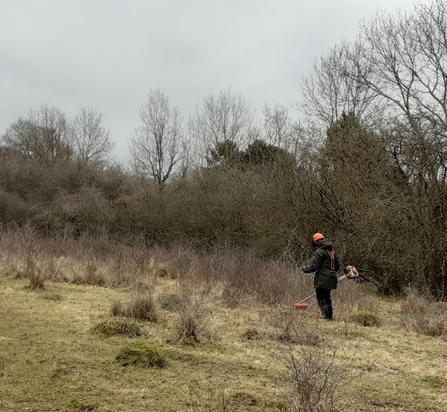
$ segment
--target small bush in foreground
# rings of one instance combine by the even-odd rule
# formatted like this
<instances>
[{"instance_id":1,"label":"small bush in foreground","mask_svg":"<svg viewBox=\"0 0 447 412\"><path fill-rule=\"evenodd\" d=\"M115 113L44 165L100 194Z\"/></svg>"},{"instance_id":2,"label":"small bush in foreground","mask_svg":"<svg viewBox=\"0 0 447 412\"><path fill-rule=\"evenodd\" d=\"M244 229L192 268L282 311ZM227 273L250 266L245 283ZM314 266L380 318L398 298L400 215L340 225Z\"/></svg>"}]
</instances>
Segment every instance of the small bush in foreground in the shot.
<instances>
[{"instance_id":1,"label":"small bush in foreground","mask_svg":"<svg viewBox=\"0 0 447 412\"><path fill-rule=\"evenodd\" d=\"M123 347L115 358L116 361L123 366L127 366L131 365L146 368L162 368L166 366L166 360L155 345L144 341L139 341L130 343Z\"/></svg>"},{"instance_id":2,"label":"small bush in foreground","mask_svg":"<svg viewBox=\"0 0 447 412\"><path fill-rule=\"evenodd\" d=\"M257 398L254 394L242 391L238 391L233 394L230 395L228 401L228 405L236 410L240 407L252 407L259 406L259 402Z\"/></svg>"},{"instance_id":3,"label":"small bush in foreground","mask_svg":"<svg viewBox=\"0 0 447 412\"><path fill-rule=\"evenodd\" d=\"M336 412L336 392L339 386L343 384L347 379L348 369L338 366L335 362L336 351L331 353L323 346L316 346L314 347L306 346L299 352L292 348L288 348L284 355L283 362L286 368L291 390L287 397L288 401L287 410L291 412Z\"/></svg>"},{"instance_id":4,"label":"small bush in foreground","mask_svg":"<svg viewBox=\"0 0 447 412\"><path fill-rule=\"evenodd\" d=\"M202 339L202 330L203 330L200 317L198 317L196 313L189 311L180 312L179 317L177 321L176 328L176 336L177 340L187 344L195 344L199 343Z\"/></svg>"},{"instance_id":5,"label":"small bush in foreground","mask_svg":"<svg viewBox=\"0 0 447 412\"><path fill-rule=\"evenodd\" d=\"M350 320L353 322L363 326L368 327L376 326L376 327L380 326L381 322L379 317L375 313L366 311L360 311L351 315Z\"/></svg>"},{"instance_id":6,"label":"small bush in foreground","mask_svg":"<svg viewBox=\"0 0 447 412\"><path fill-rule=\"evenodd\" d=\"M122 335L130 337L134 337L141 336L141 331L139 326L136 322L126 319L110 319L105 321L98 324L92 328L92 332L101 334L108 337L116 335Z\"/></svg>"}]
</instances>

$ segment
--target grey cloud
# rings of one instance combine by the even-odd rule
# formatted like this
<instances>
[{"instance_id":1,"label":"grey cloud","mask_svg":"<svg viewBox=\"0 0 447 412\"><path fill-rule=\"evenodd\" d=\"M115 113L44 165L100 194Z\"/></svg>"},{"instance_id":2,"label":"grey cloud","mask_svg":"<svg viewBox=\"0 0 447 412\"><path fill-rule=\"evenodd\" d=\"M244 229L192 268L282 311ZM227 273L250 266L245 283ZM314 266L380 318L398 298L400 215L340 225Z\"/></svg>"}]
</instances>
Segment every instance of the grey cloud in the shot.
<instances>
[{"instance_id":1,"label":"grey cloud","mask_svg":"<svg viewBox=\"0 0 447 412\"><path fill-rule=\"evenodd\" d=\"M81 107L94 107L104 114L103 120L116 143L119 156L127 152L127 140L138 124L139 109L150 89L161 88L168 94L171 103L187 116L211 93L216 93L229 87L247 99L256 110L260 111L265 103L291 105L299 96L298 82L310 69L313 60L344 38L354 38L363 18L370 18L378 8L393 11L398 8L409 10L413 9L413 0L374 0L362 2L355 0L226 0L130 0L126 1L110 0L1 0L0 8L0 135L16 119L45 102L55 105L72 118Z\"/></svg>"}]
</instances>

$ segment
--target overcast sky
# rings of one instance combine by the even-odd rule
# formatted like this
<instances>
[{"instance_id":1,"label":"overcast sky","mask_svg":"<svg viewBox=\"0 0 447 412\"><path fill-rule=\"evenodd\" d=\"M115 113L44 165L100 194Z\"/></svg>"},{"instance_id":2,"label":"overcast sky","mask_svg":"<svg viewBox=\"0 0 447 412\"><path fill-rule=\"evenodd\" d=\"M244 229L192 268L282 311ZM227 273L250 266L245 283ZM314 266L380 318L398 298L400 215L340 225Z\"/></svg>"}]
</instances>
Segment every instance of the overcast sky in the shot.
<instances>
[{"instance_id":1,"label":"overcast sky","mask_svg":"<svg viewBox=\"0 0 447 412\"><path fill-rule=\"evenodd\" d=\"M289 107L299 100L299 83L301 78L309 73L313 61L343 39L354 40L363 21L369 21L378 10L397 11L412 11L415 3L411 0L36 0L0 0L0 136L18 117L26 117L30 109L38 109L43 102L57 107L72 119L81 108L94 108L103 114L103 122L116 146L115 157L125 161L128 151L128 139L140 122L139 111L151 89L161 88L169 97L171 107L177 107L187 119L206 96L230 89L241 95L259 115L265 104ZM431 3L421 0L416 3Z\"/></svg>"}]
</instances>

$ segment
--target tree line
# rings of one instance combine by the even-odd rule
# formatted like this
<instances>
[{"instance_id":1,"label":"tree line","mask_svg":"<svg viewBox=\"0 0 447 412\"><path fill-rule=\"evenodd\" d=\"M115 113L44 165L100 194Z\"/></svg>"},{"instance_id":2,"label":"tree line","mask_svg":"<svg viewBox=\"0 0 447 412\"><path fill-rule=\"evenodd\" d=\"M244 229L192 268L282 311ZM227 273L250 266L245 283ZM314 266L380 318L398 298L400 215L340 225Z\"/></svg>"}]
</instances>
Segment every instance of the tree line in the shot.
<instances>
[{"instance_id":1,"label":"tree line","mask_svg":"<svg viewBox=\"0 0 447 412\"><path fill-rule=\"evenodd\" d=\"M202 249L221 247L247 248L264 257L303 260L309 256L309 237L316 231L325 233L335 244L343 261L370 270L384 292L400 293L408 286L423 288L442 300L447 297L447 236L446 232L447 114L447 10L445 1L436 0L430 5L416 5L412 13L392 15L380 11L372 21L363 24L355 41L338 43L326 54L315 60L312 72L300 81L302 95L295 107L306 115L300 122L292 120L287 107L266 106L258 123L246 100L230 89L206 97L187 122L161 89L151 90L140 111L140 124L129 139L130 168L115 164L110 157L113 146L98 111L83 108L72 122L56 108L45 104L14 122L2 137L0 172L0 217L3 225L31 224L48 236L107 235L126 242L142 242L169 246L179 244Z\"/></svg>"}]
</instances>

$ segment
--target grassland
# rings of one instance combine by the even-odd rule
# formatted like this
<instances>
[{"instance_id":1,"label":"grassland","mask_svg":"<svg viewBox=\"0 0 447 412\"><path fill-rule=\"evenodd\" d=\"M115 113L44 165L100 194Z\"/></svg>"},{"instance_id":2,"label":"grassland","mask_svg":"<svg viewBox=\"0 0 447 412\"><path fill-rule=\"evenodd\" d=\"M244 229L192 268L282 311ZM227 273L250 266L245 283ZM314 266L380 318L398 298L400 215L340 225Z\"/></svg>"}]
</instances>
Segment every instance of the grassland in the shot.
<instances>
[{"instance_id":1,"label":"grassland","mask_svg":"<svg viewBox=\"0 0 447 412\"><path fill-rule=\"evenodd\" d=\"M357 299L361 287L345 282L334 294L336 317L334 322L321 321L314 302L305 311L292 308L293 301L267 304L249 293L235 301L229 300L222 280L205 281L183 275L170 275L168 267L148 262L146 274L116 286L104 276L96 278L101 285L81 283L78 276L91 276L91 270L72 258L56 265L59 278L46 276L43 289L33 289L16 259L10 258L3 257L0 287L0 410L5 411L240 411L300 411L296 402L303 394L297 386L301 379L318 375L313 388L320 385L333 394L323 410L316 405L313 410L436 412L446 411L447 401L447 341L444 333L434 336L415 333L402 326L401 300L380 297L367 290ZM157 315L156 321L133 320L141 330L141 336L95 333L95 327L113 319L111 308L118 302L131 302L133 297L142 293L152 297ZM120 350L131 342L152 343L167 362L164 367L123 366L115 359ZM190 314L200 338L189 342L180 338L186 311ZM376 319L375 326L364 326L360 320L364 313ZM301 376L294 376L291 360L296 361ZM188 304L175 307L175 297ZM331 380L334 385L324 387L324 380ZM307 296L308 290L303 290L301 296ZM98 264L98 269L110 270Z\"/></svg>"}]
</instances>

